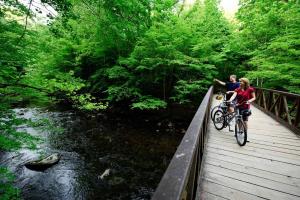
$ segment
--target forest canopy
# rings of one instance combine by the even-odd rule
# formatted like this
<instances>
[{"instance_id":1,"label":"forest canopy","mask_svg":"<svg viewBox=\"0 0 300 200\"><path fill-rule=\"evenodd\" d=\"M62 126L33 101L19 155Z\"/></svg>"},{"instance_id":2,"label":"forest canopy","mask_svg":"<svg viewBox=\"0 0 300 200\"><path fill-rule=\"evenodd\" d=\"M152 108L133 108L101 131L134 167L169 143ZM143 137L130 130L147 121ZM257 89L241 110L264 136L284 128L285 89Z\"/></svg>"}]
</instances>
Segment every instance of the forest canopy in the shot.
<instances>
[{"instance_id":1,"label":"forest canopy","mask_svg":"<svg viewBox=\"0 0 300 200\"><path fill-rule=\"evenodd\" d=\"M174 0L161 1L157 0L137 0L127 1L121 0L105 1L63 0L65 1L45 0L41 3L46 3L57 11L57 16L51 18L48 25L29 23L35 16L34 10L30 8L32 1L27 5L10 0L1 2L0 19L1 35L0 60L0 89L2 105L23 103L42 104L49 102L67 101L80 110L101 110L117 104L128 106L133 109L157 109L164 108L173 103L199 102L199 98L212 83L213 78L217 77L224 80L230 74L249 77L253 83L259 82L264 87L299 93L300 76L299 63L299 1L260 1L242 0L234 21L227 21L219 7L219 1L215 0L196 1L192 6L188 8ZM26 22L21 23L17 17L26 17Z\"/></svg>"}]
</instances>

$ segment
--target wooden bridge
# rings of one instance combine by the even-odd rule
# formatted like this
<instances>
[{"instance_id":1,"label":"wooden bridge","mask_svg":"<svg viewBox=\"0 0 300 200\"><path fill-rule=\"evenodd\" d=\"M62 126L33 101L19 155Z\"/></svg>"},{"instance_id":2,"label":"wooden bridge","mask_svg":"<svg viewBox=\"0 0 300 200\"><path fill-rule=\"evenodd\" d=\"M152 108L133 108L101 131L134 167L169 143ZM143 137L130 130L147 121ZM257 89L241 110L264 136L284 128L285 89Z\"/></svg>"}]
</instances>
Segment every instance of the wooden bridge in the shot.
<instances>
[{"instance_id":1,"label":"wooden bridge","mask_svg":"<svg viewBox=\"0 0 300 200\"><path fill-rule=\"evenodd\" d=\"M252 114L249 119L248 139L249 141L245 146L241 147L237 144L233 133L228 131L228 128L218 132L214 127L212 122L209 118L210 107L218 103L213 96L213 87L211 87L206 94L171 162L156 190L152 198L154 200L209 199L238 199L236 200L277 199L282 200L289 199L293 200L300 199L300 131L299 127L300 117L300 95L293 94L272 90L256 88L256 94L257 98L255 106L252 106Z\"/></svg>"}]
</instances>

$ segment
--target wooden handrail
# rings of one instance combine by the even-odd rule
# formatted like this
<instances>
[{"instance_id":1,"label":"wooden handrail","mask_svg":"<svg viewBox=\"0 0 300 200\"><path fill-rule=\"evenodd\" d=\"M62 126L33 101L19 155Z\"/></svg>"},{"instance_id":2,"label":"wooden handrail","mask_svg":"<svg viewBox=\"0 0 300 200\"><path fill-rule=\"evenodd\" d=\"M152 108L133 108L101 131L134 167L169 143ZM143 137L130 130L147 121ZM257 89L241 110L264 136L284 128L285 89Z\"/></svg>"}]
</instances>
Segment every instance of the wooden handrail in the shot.
<instances>
[{"instance_id":1,"label":"wooden handrail","mask_svg":"<svg viewBox=\"0 0 300 200\"><path fill-rule=\"evenodd\" d=\"M286 92L269 89L261 88L255 88L257 99L254 105L267 114L296 133L300 135L300 95Z\"/></svg>"},{"instance_id":2,"label":"wooden handrail","mask_svg":"<svg viewBox=\"0 0 300 200\"><path fill-rule=\"evenodd\" d=\"M293 97L300 98L300 94L296 94L283 91L276 90L264 88L260 88L256 87L256 89L258 89L266 91L273 92L284 95L285 96Z\"/></svg>"},{"instance_id":3,"label":"wooden handrail","mask_svg":"<svg viewBox=\"0 0 300 200\"><path fill-rule=\"evenodd\" d=\"M183 138L180 144L158 186L151 200L173 200L192 199L195 197L198 177L198 174L200 170L206 135L210 109L211 100L213 92L213 86L211 86L206 94L199 107Z\"/></svg>"}]
</instances>

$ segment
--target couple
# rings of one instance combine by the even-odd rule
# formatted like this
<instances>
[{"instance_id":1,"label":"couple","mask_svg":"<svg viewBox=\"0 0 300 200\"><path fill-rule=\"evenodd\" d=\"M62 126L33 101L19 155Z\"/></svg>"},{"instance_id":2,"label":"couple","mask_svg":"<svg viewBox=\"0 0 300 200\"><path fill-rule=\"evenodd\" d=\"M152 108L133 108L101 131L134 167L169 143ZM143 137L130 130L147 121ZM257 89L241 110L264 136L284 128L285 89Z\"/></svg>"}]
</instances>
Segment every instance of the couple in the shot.
<instances>
[{"instance_id":1,"label":"couple","mask_svg":"<svg viewBox=\"0 0 300 200\"><path fill-rule=\"evenodd\" d=\"M227 93L227 99L230 98L228 101L231 102L237 100L237 107L239 108L239 112L243 114L244 113L248 113L250 109L250 103L254 101L255 101L256 97L255 95L254 88L250 87L250 83L248 79L246 78L241 78L239 79L240 83L236 81L236 75L230 75L230 82L223 82L217 79L213 80L224 86L226 86L227 90L226 95ZM243 115L243 120L247 129L248 129L248 125L247 123L248 119L248 115ZM233 104L230 104L229 108L229 112L233 112L234 111Z\"/></svg>"}]
</instances>

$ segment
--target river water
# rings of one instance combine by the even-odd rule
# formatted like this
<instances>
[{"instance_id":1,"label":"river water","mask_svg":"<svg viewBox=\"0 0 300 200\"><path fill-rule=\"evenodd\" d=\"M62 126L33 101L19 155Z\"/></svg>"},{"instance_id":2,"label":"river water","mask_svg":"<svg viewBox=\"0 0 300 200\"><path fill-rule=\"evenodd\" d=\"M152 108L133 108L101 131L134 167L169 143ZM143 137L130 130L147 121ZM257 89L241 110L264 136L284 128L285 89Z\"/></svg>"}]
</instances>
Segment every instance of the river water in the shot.
<instances>
[{"instance_id":1,"label":"river water","mask_svg":"<svg viewBox=\"0 0 300 200\"><path fill-rule=\"evenodd\" d=\"M18 130L24 130L33 135L39 136L42 140L36 150L21 149L17 152L0 152L0 165L8 167L16 176L16 187L20 188L23 199L44 200L61 199L65 200L82 199L132 199L137 200L150 199L170 161L183 135L185 125L172 122L166 120L158 121L146 116L109 117L104 115L86 117L72 111L50 111L43 109L28 108L14 110L19 117L35 120L46 118L50 120L53 126L51 130L40 127L34 128L27 125L20 126ZM44 171L34 171L27 169L23 164L30 160L35 159L42 155L47 155L58 152L62 156L60 162ZM108 175L100 177L106 171Z\"/></svg>"}]
</instances>

